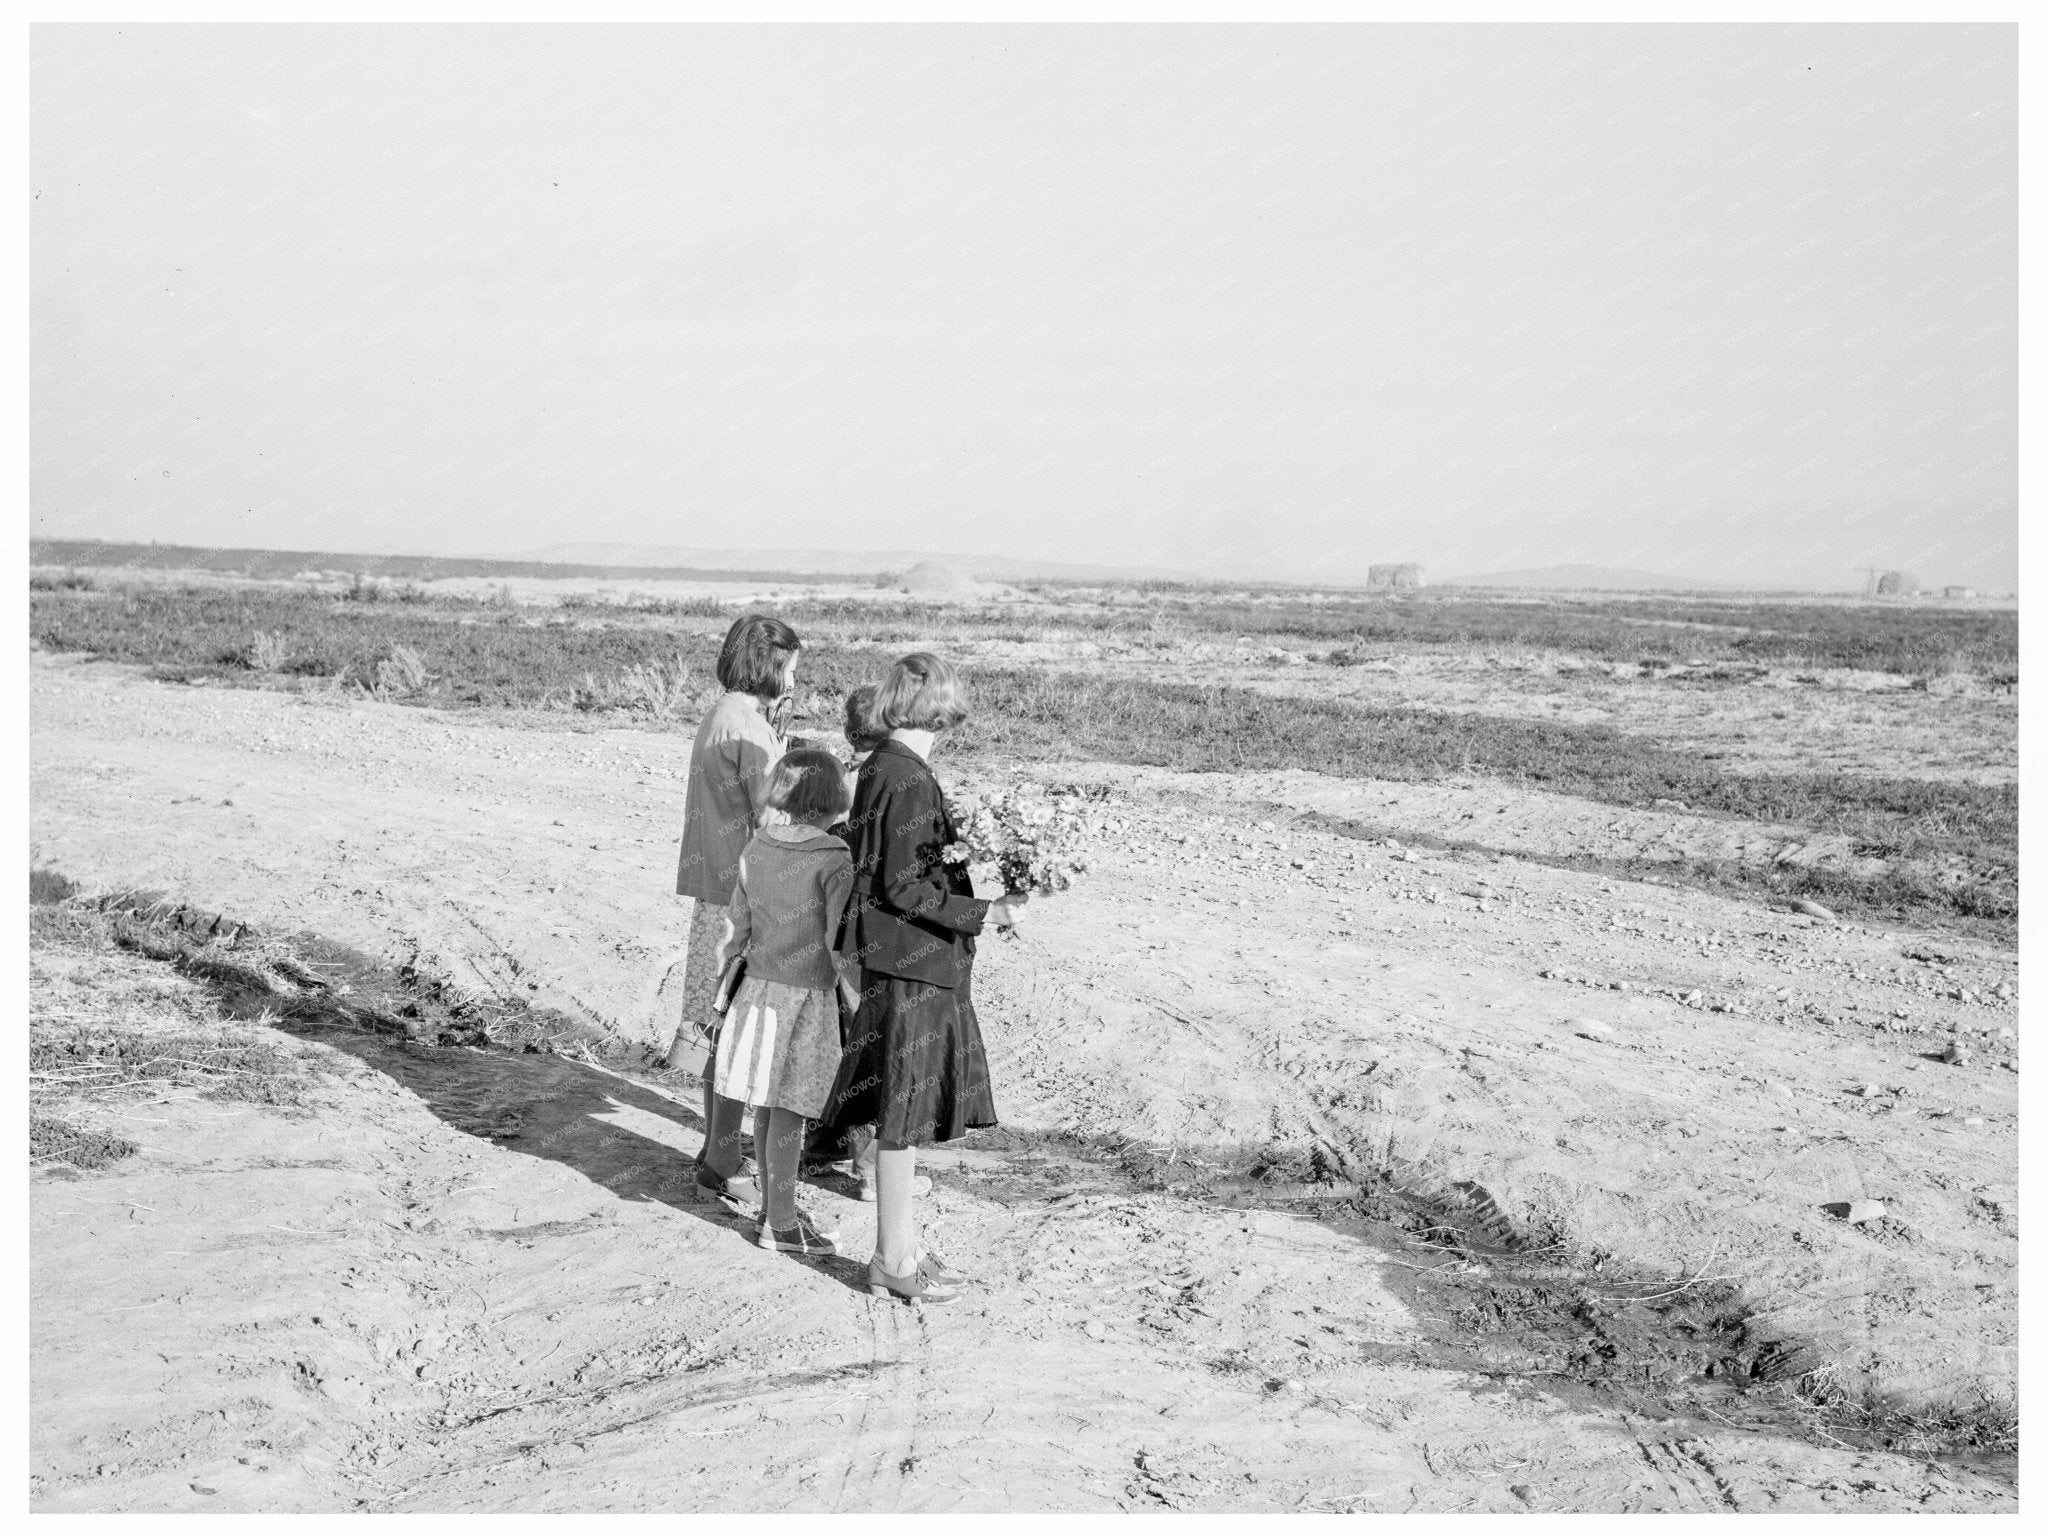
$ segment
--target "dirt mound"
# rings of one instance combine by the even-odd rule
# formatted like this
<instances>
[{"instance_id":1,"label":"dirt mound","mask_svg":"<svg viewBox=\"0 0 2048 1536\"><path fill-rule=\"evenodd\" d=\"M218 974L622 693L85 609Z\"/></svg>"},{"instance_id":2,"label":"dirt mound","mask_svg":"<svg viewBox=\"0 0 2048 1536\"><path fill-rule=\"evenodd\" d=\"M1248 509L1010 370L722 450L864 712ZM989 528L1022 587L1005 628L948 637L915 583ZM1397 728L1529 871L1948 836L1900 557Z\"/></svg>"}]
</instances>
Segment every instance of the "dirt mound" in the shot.
<instances>
[{"instance_id":1,"label":"dirt mound","mask_svg":"<svg viewBox=\"0 0 2048 1536\"><path fill-rule=\"evenodd\" d=\"M938 597L956 596L967 597L977 595L979 585L964 572L955 567L938 562L926 561L914 566L893 583L900 590L911 595Z\"/></svg>"}]
</instances>

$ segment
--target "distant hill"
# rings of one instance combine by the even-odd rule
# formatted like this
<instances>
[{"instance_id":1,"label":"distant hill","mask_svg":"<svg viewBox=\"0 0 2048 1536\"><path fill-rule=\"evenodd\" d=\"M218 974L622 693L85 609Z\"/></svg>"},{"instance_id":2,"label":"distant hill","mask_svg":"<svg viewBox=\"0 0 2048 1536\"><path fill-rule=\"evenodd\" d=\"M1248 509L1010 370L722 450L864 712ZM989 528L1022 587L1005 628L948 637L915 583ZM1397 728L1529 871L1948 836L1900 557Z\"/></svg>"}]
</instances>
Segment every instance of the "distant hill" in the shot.
<instances>
[{"instance_id":1,"label":"distant hill","mask_svg":"<svg viewBox=\"0 0 2048 1536\"><path fill-rule=\"evenodd\" d=\"M30 564L124 568L205 570L275 580L314 570L413 580L452 578L608 578L641 580L824 581L863 580L937 561L978 580L1004 582L1031 580L1204 582L1206 578L1159 568L1104 566L992 556L947 556L915 551L727 550L597 543L554 545L506 559L213 547L55 539L30 540Z\"/></svg>"},{"instance_id":2,"label":"distant hill","mask_svg":"<svg viewBox=\"0 0 2048 1536\"><path fill-rule=\"evenodd\" d=\"M271 579L288 578L310 570L419 581L461 577L499 579L518 577L545 579L587 578L749 581L845 580L843 572L797 571L784 567L750 569L555 563L528 559L500 559L234 548L48 539L29 541L31 565L92 566L122 569L197 570Z\"/></svg>"},{"instance_id":3,"label":"distant hill","mask_svg":"<svg viewBox=\"0 0 2048 1536\"><path fill-rule=\"evenodd\" d=\"M1037 579L1081 581L1204 581L1208 578L1158 567L1132 567L1018 559L1004 556L906 550L849 551L826 549L723 549L615 543L556 544L520 553L521 560L599 567L686 567L699 570L797 571L859 577L904 571L926 562L941 562L979 580L1013 581Z\"/></svg>"},{"instance_id":4,"label":"distant hill","mask_svg":"<svg viewBox=\"0 0 2048 1536\"><path fill-rule=\"evenodd\" d=\"M1757 590L1749 584L1670 575L1639 570L1588 565L1560 565L1550 567L1497 572L1431 583L1438 586L1571 590L1641 591L1718 591Z\"/></svg>"}]
</instances>

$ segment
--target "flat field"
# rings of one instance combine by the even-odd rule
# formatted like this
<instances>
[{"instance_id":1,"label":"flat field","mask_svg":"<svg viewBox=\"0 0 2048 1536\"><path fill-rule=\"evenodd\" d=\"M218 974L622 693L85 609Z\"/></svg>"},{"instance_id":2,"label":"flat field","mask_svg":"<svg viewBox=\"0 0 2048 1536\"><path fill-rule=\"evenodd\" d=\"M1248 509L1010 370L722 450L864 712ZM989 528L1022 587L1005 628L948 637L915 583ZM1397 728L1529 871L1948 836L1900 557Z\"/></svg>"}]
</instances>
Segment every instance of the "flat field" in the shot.
<instances>
[{"instance_id":1,"label":"flat field","mask_svg":"<svg viewBox=\"0 0 2048 1536\"><path fill-rule=\"evenodd\" d=\"M32 854L47 875L33 917L35 1500L40 1509L2011 1509L2015 1495L2017 968L2016 616L1993 606L1026 588L942 603L818 583L289 582L45 570L33 582ZM687 903L669 894L690 740L736 600L771 606L804 634L802 731L832 736L842 691L920 646L964 663L978 712L934 760L949 785L1027 777L1095 797L1127 827L1094 875L981 956L976 979L1004 1127L932 1152L927 1240L984 1282L961 1304L916 1312L866 1299L850 1259L808 1265L763 1253L689 1189L699 1084L655 1063L672 1027ZM806 1196L865 1260L873 1210L822 1186ZM137 917L95 898L165 892L171 905Z\"/></svg>"}]
</instances>

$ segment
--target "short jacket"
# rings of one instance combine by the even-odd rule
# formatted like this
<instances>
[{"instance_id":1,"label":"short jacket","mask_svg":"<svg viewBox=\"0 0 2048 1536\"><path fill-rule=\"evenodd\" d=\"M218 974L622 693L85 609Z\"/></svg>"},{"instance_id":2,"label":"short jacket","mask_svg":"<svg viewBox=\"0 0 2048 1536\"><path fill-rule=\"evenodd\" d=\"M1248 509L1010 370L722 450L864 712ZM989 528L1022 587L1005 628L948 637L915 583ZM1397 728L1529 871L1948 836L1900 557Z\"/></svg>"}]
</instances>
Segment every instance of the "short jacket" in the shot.
<instances>
[{"instance_id":1,"label":"short jacket","mask_svg":"<svg viewBox=\"0 0 2048 1536\"><path fill-rule=\"evenodd\" d=\"M720 968L737 953L747 955L747 978L830 991L838 978L833 954L854 877L846 846L836 837L807 826L768 825L756 832L741 854L727 925L717 958Z\"/></svg>"},{"instance_id":2,"label":"short jacket","mask_svg":"<svg viewBox=\"0 0 2048 1536\"><path fill-rule=\"evenodd\" d=\"M884 741L862 765L845 827L855 871L845 944L865 970L954 989L965 983L972 963L974 936L981 931L991 902L973 897L965 866L943 862L941 852L956 836L937 779L917 753L895 741Z\"/></svg>"}]
</instances>

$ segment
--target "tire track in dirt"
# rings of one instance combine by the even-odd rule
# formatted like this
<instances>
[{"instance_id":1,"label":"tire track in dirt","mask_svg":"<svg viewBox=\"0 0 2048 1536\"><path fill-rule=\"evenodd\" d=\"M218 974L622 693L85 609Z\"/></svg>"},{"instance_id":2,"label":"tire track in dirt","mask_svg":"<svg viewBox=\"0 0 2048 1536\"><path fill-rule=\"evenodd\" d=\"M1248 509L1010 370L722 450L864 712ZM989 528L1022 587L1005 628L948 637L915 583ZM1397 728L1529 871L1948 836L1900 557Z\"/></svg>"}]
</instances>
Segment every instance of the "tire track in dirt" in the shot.
<instances>
[{"instance_id":1,"label":"tire track in dirt","mask_svg":"<svg viewBox=\"0 0 2048 1536\"><path fill-rule=\"evenodd\" d=\"M918 1414L930 1338L919 1308L891 1299L870 1298L866 1307L873 1375L870 1390L866 1392L830 1508L836 1512L894 1508L894 1495L916 1460Z\"/></svg>"},{"instance_id":2,"label":"tire track in dirt","mask_svg":"<svg viewBox=\"0 0 2048 1536\"><path fill-rule=\"evenodd\" d=\"M1712 1457L1710 1443L1697 1440L1660 1441L1653 1449L1673 1479L1682 1479L1709 1509L1741 1512L1743 1507L1732 1486L1723 1478Z\"/></svg>"}]
</instances>

